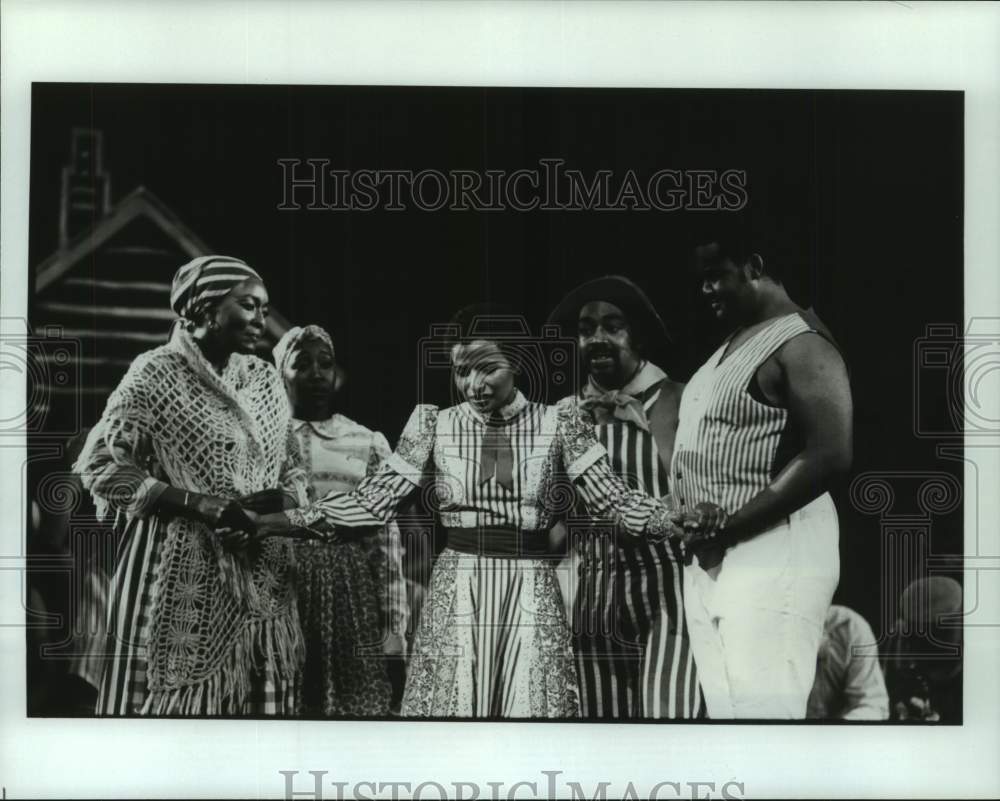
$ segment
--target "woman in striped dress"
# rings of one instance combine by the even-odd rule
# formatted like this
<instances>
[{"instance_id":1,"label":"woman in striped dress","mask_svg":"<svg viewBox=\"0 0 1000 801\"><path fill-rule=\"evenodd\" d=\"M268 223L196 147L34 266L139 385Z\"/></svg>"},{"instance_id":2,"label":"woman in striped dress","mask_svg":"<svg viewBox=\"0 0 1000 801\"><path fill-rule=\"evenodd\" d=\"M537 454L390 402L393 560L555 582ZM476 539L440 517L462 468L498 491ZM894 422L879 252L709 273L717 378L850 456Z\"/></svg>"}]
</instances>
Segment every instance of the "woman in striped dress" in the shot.
<instances>
[{"instance_id":1,"label":"woman in striped dress","mask_svg":"<svg viewBox=\"0 0 1000 801\"><path fill-rule=\"evenodd\" d=\"M666 508L641 492L631 490L612 472L606 454L572 398L554 407L528 400L515 386L517 357L501 340L483 333L487 326L472 308L455 318L460 334L467 334L449 348L454 382L463 402L447 409L422 404L413 411L395 452L378 472L349 493L332 493L309 507L260 517L258 534L288 534L297 528L315 531L385 523L401 501L420 486L438 512L449 542L435 563L414 646L402 706L402 715L423 717L560 718L579 716L579 697L571 641L552 558L547 555L550 527L580 496L592 514L619 522L633 536L661 537L678 533ZM470 323L478 335L469 337Z\"/></svg>"},{"instance_id":2,"label":"woman in striped dress","mask_svg":"<svg viewBox=\"0 0 1000 801\"><path fill-rule=\"evenodd\" d=\"M299 696L301 713L310 716L384 716L389 714L392 691L386 656L401 657L407 622L406 586L403 578L398 526L393 521L378 529L347 532L329 543L314 539L296 541L298 603L307 652ZM385 437L332 410L336 370L334 345L328 333L317 325L289 329L274 349L275 364L284 379L293 415L293 426L300 443L310 485L310 499L318 499L333 491L350 492L364 477L375 473L392 452Z\"/></svg>"},{"instance_id":3,"label":"woman in striped dress","mask_svg":"<svg viewBox=\"0 0 1000 801\"><path fill-rule=\"evenodd\" d=\"M197 258L180 269L172 282L171 305L180 318L167 344L138 356L110 398L100 421L90 434L75 467L102 514L113 509L121 538L110 598L108 658L98 700L98 714L293 714L295 681L303 651L291 575L292 543L279 539L250 543L242 533L217 534L212 530L246 528L250 523L237 500L262 511L306 501L306 483L282 382L273 366L251 354L264 329L269 298L259 275L239 259L215 256Z\"/></svg>"}]
</instances>

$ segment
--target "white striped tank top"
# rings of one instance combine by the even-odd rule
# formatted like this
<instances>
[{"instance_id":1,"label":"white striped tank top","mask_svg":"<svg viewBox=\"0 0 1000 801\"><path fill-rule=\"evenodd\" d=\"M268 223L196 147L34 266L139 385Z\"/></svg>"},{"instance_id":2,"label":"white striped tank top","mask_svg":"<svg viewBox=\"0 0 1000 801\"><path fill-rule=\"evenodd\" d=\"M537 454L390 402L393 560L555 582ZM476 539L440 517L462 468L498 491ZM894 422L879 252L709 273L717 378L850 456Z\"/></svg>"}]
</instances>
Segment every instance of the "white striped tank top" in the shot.
<instances>
[{"instance_id":1,"label":"white striped tank top","mask_svg":"<svg viewBox=\"0 0 1000 801\"><path fill-rule=\"evenodd\" d=\"M776 350L793 337L816 330L797 312L777 318L737 347L723 359L729 340L724 343L695 374L685 388L680 405L679 423L670 473L671 494L686 508L708 501L717 504L732 514L768 486L773 476L776 453L787 423L787 410L765 404L752 397L748 390L757 370Z\"/></svg>"}]
</instances>

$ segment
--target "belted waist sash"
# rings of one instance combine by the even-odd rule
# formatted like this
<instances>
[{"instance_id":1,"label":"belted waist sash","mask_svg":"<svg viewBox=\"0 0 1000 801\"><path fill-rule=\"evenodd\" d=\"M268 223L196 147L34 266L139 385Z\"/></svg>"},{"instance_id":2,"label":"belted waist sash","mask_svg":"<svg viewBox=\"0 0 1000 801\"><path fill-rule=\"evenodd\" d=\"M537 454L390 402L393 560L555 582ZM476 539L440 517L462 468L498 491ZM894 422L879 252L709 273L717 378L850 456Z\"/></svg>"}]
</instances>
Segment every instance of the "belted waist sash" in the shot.
<instances>
[{"instance_id":1,"label":"belted waist sash","mask_svg":"<svg viewBox=\"0 0 1000 801\"><path fill-rule=\"evenodd\" d=\"M496 558L519 559L537 559L546 557L549 552L549 530L526 531L506 526L483 526L474 528L447 528L447 547L459 552Z\"/></svg>"}]
</instances>

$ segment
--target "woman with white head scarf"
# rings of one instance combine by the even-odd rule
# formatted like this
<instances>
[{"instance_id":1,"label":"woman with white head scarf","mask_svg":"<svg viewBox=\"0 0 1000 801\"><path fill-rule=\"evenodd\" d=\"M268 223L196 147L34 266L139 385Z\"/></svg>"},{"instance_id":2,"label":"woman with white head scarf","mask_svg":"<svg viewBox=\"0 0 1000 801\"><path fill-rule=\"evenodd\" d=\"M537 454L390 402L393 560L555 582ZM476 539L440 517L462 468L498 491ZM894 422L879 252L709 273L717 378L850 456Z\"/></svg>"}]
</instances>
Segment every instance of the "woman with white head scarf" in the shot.
<instances>
[{"instance_id":1,"label":"woman with white head scarf","mask_svg":"<svg viewBox=\"0 0 1000 801\"><path fill-rule=\"evenodd\" d=\"M437 558L415 638L400 713L407 717L563 718L579 716L578 687L571 640L549 547L551 527L579 496L592 516L621 527L623 536L660 538L681 535L678 515L645 494L630 489L612 472L605 449L597 443L593 426L581 416L575 397L553 406L527 399L515 382L540 364L532 360L535 350L505 335L511 317L490 306L471 306L456 314L444 345L451 361L452 377L459 403L446 408L424 404L416 406L393 454L351 492L334 491L304 508L259 516L258 535L299 536L301 531L335 537L354 528L386 524L406 498L423 488L423 499L437 510L448 545Z\"/></svg>"},{"instance_id":2,"label":"woman with white head scarf","mask_svg":"<svg viewBox=\"0 0 1000 801\"><path fill-rule=\"evenodd\" d=\"M316 539L296 541L299 610L307 650L299 696L301 713L310 716L383 716L389 713L392 689L385 655L401 656L407 621L406 586L403 580L398 526L393 521L380 527L342 533L327 543ZM337 373L334 345L328 333L318 325L290 328L274 348L275 362L285 384L309 480L310 498L316 501L331 492L350 492L365 478L374 474L392 453L384 436L334 411L333 398Z\"/></svg>"}]
</instances>

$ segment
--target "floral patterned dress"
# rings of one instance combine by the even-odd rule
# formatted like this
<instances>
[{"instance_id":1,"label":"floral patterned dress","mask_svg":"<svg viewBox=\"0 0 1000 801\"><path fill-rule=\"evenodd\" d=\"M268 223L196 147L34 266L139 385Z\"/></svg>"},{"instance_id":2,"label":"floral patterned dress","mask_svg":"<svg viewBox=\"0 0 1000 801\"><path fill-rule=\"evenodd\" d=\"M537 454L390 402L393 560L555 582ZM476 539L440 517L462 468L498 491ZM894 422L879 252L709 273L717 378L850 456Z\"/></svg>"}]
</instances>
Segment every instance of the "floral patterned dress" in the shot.
<instances>
[{"instance_id":1,"label":"floral patterned dress","mask_svg":"<svg viewBox=\"0 0 1000 801\"><path fill-rule=\"evenodd\" d=\"M377 524L390 518L398 504L415 489L423 486L449 532L479 531L485 538L500 530L515 530L525 543L547 537L555 518L568 512L579 495L592 515L613 520L633 535L666 536L669 526L666 509L648 496L630 489L611 471L606 452L571 398L555 407L530 402L520 393L498 413L512 453L512 482L501 482L496 474L484 475L481 459L488 423L469 403L442 410L432 406L418 406L411 416L395 453L352 493L331 493L315 504L288 513L293 525L350 527ZM509 556L488 555L448 545L436 561L415 641L402 706L403 716L482 718L566 718L579 716L579 695L569 630L555 572L556 561L541 554Z\"/></svg>"}]
</instances>

